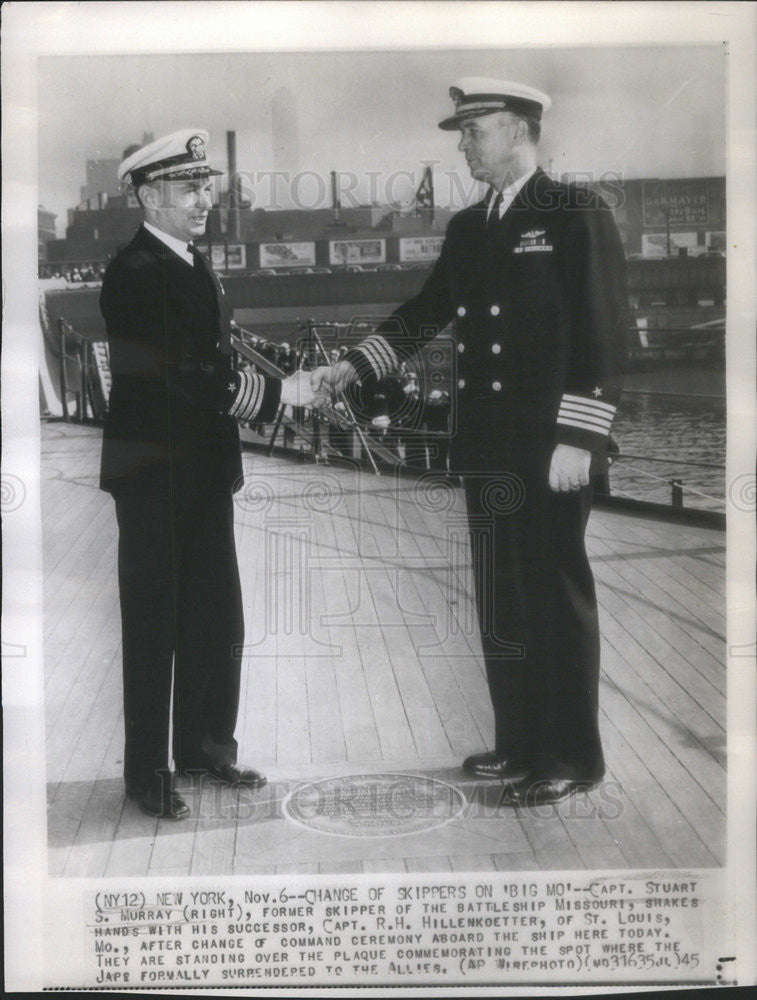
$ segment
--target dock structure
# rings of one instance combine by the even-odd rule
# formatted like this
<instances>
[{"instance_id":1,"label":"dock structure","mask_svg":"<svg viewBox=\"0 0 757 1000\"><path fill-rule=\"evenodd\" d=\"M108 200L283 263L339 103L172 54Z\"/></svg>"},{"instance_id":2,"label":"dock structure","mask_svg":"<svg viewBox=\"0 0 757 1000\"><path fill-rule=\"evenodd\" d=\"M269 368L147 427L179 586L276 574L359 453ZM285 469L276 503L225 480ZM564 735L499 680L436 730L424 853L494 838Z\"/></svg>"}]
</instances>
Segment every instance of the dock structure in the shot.
<instances>
[{"instance_id":1,"label":"dock structure","mask_svg":"<svg viewBox=\"0 0 757 1000\"><path fill-rule=\"evenodd\" d=\"M719 530L668 523L597 509L589 521L588 544L597 583L602 638L601 725L608 774L591 792L539 810L504 806L498 782L475 781L460 770L464 756L492 746L493 722L477 629L462 492L444 484L374 474L355 468L305 464L245 451L246 486L236 496L236 531L246 617L242 694L237 734L241 760L267 773L269 785L247 796L204 779L181 778L176 785L192 809L192 817L178 824L151 819L123 797L120 621L116 569L117 532L112 499L97 488L101 431L94 427L50 422L42 427L42 487L49 867L51 876L107 876L693 868L724 865L726 824L725 535ZM395 817L371 813L364 793L347 801L342 817L330 815L338 784L353 791L377 786L400 788L404 797ZM412 790L448 789L447 813L414 816Z\"/></svg>"}]
</instances>

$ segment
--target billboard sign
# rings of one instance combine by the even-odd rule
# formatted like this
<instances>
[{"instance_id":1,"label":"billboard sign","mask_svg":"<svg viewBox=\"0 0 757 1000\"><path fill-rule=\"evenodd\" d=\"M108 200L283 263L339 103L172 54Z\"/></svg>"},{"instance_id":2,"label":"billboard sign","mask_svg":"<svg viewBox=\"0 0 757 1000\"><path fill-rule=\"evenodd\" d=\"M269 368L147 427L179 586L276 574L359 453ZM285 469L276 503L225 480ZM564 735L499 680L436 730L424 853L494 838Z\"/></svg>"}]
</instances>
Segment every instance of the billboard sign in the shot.
<instances>
[{"instance_id":1,"label":"billboard sign","mask_svg":"<svg viewBox=\"0 0 757 1000\"><path fill-rule=\"evenodd\" d=\"M435 237L408 237L400 239L399 255L401 262L413 262L432 261L438 259L444 239L442 236Z\"/></svg>"},{"instance_id":2,"label":"billboard sign","mask_svg":"<svg viewBox=\"0 0 757 1000\"><path fill-rule=\"evenodd\" d=\"M246 247L242 244L217 244L210 247L211 264L214 270L220 271L238 269L244 269L246 266Z\"/></svg>"},{"instance_id":3,"label":"billboard sign","mask_svg":"<svg viewBox=\"0 0 757 1000\"><path fill-rule=\"evenodd\" d=\"M313 266L315 262L315 242L274 242L274 243L260 243L260 268L275 268Z\"/></svg>"},{"instance_id":4,"label":"billboard sign","mask_svg":"<svg viewBox=\"0 0 757 1000\"><path fill-rule=\"evenodd\" d=\"M643 220L645 226L667 226L709 224L710 211L707 181L699 179L690 180L643 181Z\"/></svg>"},{"instance_id":5,"label":"billboard sign","mask_svg":"<svg viewBox=\"0 0 757 1000\"><path fill-rule=\"evenodd\" d=\"M668 249L668 238L666 233L642 234L642 252L644 257L666 257ZM675 232L670 234L670 254L677 257L679 248L685 248L690 256L694 256L698 253L697 232Z\"/></svg>"},{"instance_id":6,"label":"billboard sign","mask_svg":"<svg viewBox=\"0 0 757 1000\"><path fill-rule=\"evenodd\" d=\"M367 240L338 240L329 242L329 260L332 265L359 265L384 263L386 259L386 243L384 239Z\"/></svg>"}]
</instances>

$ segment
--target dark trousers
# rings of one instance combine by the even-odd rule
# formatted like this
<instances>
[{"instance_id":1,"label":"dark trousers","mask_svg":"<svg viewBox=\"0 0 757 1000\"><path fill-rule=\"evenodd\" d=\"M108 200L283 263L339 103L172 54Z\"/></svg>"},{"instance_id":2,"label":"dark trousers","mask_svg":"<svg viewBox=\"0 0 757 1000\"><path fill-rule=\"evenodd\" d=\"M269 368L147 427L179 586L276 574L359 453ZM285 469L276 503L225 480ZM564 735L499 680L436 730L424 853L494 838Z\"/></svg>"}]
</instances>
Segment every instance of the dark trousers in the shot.
<instances>
[{"instance_id":1,"label":"dark trousers","mask_svg":"<svg viewBox=\"0 0 757 1000\"><path fill-rule=\"evenodd\" d=\"M543 472L538 476L477 476L464 478L481 635L489 688L495 715L495 751L527 763L536 776L597 781L605 771L598 726L599 636L594 580L585 550L584 533L591 506L591 488L569 493L555 493L548 488Z\"/></svg>"},{"instance_id":2,"label":"dark trousers","mask_svg":"<svg viewBox=\"0 0 757 1000\"><path fill-rule=\"evenodd\" d=\"M173 758L178 768L202 768L214 763L235 763L237 748L234 733L238 711L241 649L244 636L243 609L233 530L233 502L230 494L183 491L170 496L116 496L116 511L119 528L118 570L122 625L125 741L124 774L126 785L144 788L160 780L168 765L169 720L173 720Z\"/></svg>"}]
</instances>

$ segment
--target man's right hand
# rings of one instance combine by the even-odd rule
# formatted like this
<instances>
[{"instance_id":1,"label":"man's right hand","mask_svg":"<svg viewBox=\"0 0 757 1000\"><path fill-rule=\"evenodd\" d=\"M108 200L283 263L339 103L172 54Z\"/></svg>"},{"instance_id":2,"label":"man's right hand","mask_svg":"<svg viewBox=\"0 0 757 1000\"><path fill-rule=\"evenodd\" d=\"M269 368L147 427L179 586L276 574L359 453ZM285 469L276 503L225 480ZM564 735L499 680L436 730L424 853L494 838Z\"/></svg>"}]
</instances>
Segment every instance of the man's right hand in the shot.
<instances>
[{"instance_id":1,"label":"man's right hand","mask_svg":"<svg viewBox=\"0 0 757 1000\"><path fill-rule=\"evenodd\" d=\"M356 380L357 376L356 369L348 362L343 360L337 362L333 365L325 372L321 385L321 391L325 390L329 392L333 395L337 395L343 392Z\"/></svg>"},{"instance_id":2,"label":"man's right hand","mask_svg":"<svg viewBox=\"0 0 757 1000\"><path fill-rule=\"evenodd\" d=\"M323 405L319 402L324 393L322 383L329 370L324 366L311 371L299 370L282 380L282 388L280 401L282 405L290 405L297 407Z\"/></svg>"}]
</instances>

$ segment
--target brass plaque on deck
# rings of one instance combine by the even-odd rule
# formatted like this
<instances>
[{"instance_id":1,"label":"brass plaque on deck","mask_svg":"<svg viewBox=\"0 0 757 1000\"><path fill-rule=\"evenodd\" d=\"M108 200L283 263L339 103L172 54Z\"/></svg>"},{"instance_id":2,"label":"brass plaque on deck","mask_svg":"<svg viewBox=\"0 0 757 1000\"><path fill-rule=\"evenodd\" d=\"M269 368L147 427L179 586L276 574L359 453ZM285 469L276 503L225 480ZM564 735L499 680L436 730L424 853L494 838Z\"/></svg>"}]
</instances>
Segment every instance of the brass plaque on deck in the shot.
<instances>
[{"instance_id":1,"label":"brass plaque on deck","mask_svg":"<svg viewBox=\"0 0 757 1000\"><path fill-rule=\"evenodd\" d=\"M301 785L290 792L282 804L283 814L292 821L309 829L333 835L351 837L383 837L408 835L438 827L461 815L466 803L463 794L454 786L434 778L404 773L381 773L352 775L327 778Z\"/></svg>"}]
</instances>

